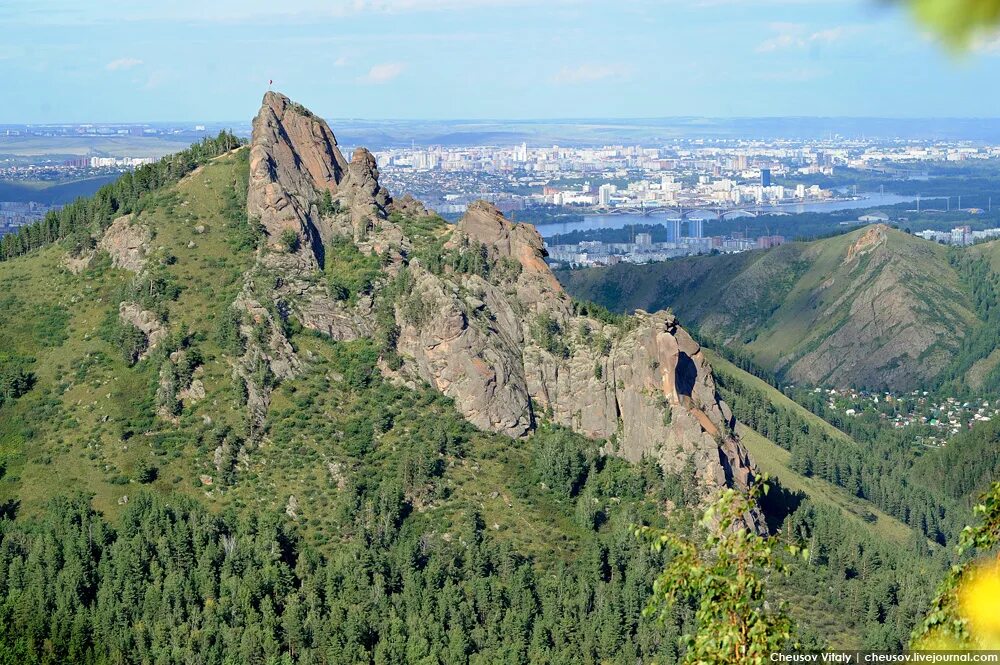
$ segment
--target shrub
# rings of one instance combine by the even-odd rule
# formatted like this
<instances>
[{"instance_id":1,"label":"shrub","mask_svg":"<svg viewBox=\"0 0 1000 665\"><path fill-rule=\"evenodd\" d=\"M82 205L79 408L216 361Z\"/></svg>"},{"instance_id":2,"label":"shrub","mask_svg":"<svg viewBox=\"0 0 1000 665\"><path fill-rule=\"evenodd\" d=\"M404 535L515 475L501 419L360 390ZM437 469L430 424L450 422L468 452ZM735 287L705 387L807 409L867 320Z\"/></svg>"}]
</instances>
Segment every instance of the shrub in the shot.
<instances>
[{"instance_id":1,"label":"shrub","mask_svg":"<svg viewBox=\"0 0 1000 665\"><path fill-rule=\"evenodd\" d=\"M141 460L136 467L136 481L143 484L148 484L154 482L158 476L159 470L150 460Z\"/></svg>"},{"instance_id":2,"label":"shrub","mask_svg":"<svg viewBox=\"0 0 1000 665\"><path fill-rule=\"evenodd\" d=\"M280 235L280 241L288 253L294 253L300 248L300 238L298 232L293 229L284 229Z\"/></svg>"}]
</instances>

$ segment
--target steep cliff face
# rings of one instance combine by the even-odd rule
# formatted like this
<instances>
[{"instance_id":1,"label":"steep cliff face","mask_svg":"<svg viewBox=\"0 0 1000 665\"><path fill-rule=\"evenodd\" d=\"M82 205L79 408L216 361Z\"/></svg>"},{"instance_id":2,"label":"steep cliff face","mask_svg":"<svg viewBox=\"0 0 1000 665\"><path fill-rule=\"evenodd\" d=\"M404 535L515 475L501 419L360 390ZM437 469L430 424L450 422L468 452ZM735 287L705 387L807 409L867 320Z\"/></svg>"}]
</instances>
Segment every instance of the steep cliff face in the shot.
<instances>
[{"instance_id":1,"label":"steep cliff face","mask_svg":"<svg viewBox=\"0 0 1000 665\"><path fill-rule=\"evenodd\" d=\"M392 341L394 363L384 363L385 371L402 381L424 381L453 399L460 412L477 427L517 437L528 435L542 418L554 421L596 439L607 439L606 451L635 461L651 454L668 470L678 471L691 459L705 488L746 484L756 471L733 431L733 415L718 397L710 369L698 345L668 313L615 317L602 312L595 316L573 303L546 265L543 241L533 226L509 222L489 203L475 202L455 227L441 226L433 239L411 237L406 221L427 215L422 205L407 196L396 204L379 182L374 156L359 147L346 166L327 125L281 96L269 92L254 125L248 214L260 219L271 238L292 227L309 240L291 262L274 241L262 250L261 264L285 273L272 295L303 323L340 339L376 334ZM381 257L382 275L371 293L352 306L330 300L314 276L324 259L322 244L336 237L349 238L360 252ZM331 212L315 204L325 190L337 204ZM248 352L254 364L269 356L267 349ZM271 351L284 349L280 343L271 343ZM389 322L374 312L388 312Z\"/></svg>"},{"instance_id":2,"label":"steep cliff face","mask_svg":"<svg viewBox=\"0 0 1000 665\"><path fill-rule=\"evenodd\" d=\"M446 249L486 254L491 268L486 276L452 271L433 276L420 266L419 259L411 263L418 298L429 298L429 311L445 313L426 321L410 321L400 316L399 350L422 378L455 399L459 409L477 426L520 436L530 431L537 419L544 416L593 438L609 439L608 450L634 461L651 454L667 469L676 471L693 458L706 487L720 487L728 481L744 484L754 471L733 432L732 413L718 397L711 371L698 345L668 313L645 314L603 321L577 311L545 263L543 243L537 231L529 225L511 223L488 203L474 203L455 228Z\"/></svg>"},{"instance_id":3,"label":"steep cliff face","mask_svg":"<svg viewBox=\"0 0 1000 665\"><path fill-rule=\"evenodd\" d=\"M323 193L336 194L347 173L348 164L338 148L336 140L326 123L278 93L268 92L254 121L250 157L250 183L247 196L248 214L263 226L271 249L279 249L283 231L293 231L304 241L296 255L301 267L307 269L317 267L317 252L329 238L319 221L319 207Z\"/></svg>"}]
</instances>

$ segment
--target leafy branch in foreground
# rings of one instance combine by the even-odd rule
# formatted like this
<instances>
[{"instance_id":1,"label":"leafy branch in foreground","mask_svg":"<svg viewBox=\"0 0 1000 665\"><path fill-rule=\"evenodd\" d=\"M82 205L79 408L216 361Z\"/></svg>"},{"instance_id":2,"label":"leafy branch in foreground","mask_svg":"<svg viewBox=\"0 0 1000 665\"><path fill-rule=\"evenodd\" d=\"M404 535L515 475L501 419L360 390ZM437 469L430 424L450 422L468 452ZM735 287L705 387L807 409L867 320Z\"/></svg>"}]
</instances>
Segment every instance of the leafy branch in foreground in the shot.
<instances>
[{"instance_id":1,"label":"leafy branch in foreground","mask_svg":"<svg viewBox=\"0 0 1000 665\"><path fill-rule=\"evenodd\" d=\"M725 490L716 502L706 510L700 524L702 535L701 542L694 542L667 531L645 527L636 529L636 536L647 541L654 552L670 549L674 553L669 563L653 584L653 594L644 612L648 616L666 619L675 605L687 602L695 603L695 633L681 636L680 643L686 650L684 664L767 663L770 654L793 644L792 624L783 607L772 609L767 606L764 573L768 571L788 573L785 561L777 556L780 546L775 537L758 535L745 525L745 516L751 512L768 487L764 477L745 494L732 489ZM792 555L807 556L807 551L794 546L787 548Z\"/></svg>"},{"instance_id":2,"label":"leafy branch in foreground","mask_svg":"<svg viewBox=\"0 0 1000 665\"><path fill-rule=\"evenodd\" d=\"M1000 482L996 482L973 510L974 514L983 516L981 523L975 526L967 526L961 533L958 551L960 556L976 551L989 554L984 560L955 565L942 584L926 618L913 634L913 645L919 649L1000 649L1000 554L996 551L1000 540Z\"/></svg>"},{"instance_id":3,"label":"leafy branch in foreground","mask_svg":"<svg viewBox=\"0 0 1000 665\"><path fill-rule=\"evenodd\" d=\"M918 19L940 34L950 46L965 47L970 45L975 37L979 36L1000 24L1000 0L907 0Z\"/></svg>"}]
</instances>

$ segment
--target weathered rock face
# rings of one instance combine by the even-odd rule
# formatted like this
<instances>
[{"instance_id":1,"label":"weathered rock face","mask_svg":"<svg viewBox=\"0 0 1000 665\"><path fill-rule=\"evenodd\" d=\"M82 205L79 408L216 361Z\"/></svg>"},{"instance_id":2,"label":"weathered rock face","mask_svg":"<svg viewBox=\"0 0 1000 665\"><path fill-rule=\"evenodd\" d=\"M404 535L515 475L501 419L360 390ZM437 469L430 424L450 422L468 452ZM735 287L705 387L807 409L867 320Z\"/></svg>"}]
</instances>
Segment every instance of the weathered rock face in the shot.
<instances>
[{"instance_id":1,"label":"weathered rock face","mask_svg":"<svg viewBox=\"0 0 1000 665\"><path fill-rule=\"evenodd\" d=\"M452 256L473 256L476 269L458 269L453 264L425 265L411 255L412 241L388 213L426 214L426 209L410 197L395 203L379 182L374 156L360 147L346 166L326 125L279 95L269 93L254 123L248 213L259 217L271 235L292 227L321 242L330 234L349 235L361 251L386 257L385 280L407 267L409 288L395 301L396 349L403 361L394 378L425 381L454 400L458 409L477 427L517 437L529 434L542 417L608 442L607 451L635 461L651 454L667 469L679 470L692 459L705 489L747 484L756 470L733 432L733 415L718 397L710 369L698 345L667 312L600 320L576 309L547 266L543 241L533 226L509 222L489 203L475 202L451 232L442 250ZM310 252L308 261L265 258L279 253L266 248L262 253L269 270L282 272L281 285L271 295L289 300L290 312L307 325L342 340L370 334L376 329L372 299L349 311L315 293L307 276L322 262L322 252ZM247 376L261 362L269 362L276 376L295 373L294 353L274 337L266 349L249 349L241 370ZM246 288L241 307L274 331L272 311ZM308 204L325 189L338 204L331 214ZM251 390L251 407L266 413L267 397Z\"/></svg>"},{"instance_id":2,"label":"weathered rock face","mask_svg":"<svg viewBox=\"0 0 1000 665\"><path fill-rule=\"evenodd\" d=\"M154 312L142 309L139 303L125 301L119 304L119 317L122 322L130 324L142 332L147 337L147 351L143 354L143 358L168 336L168 331L161 318Z\"/></svg>"},{"instance_id":3,"label":"weathered rock face","mask_svg":"<svg viewBox=\"0 0 1000 665\"><path fill-rule=\"evenodd\" d=\"M150 240L150 232L144 225L134 222L132 215L126 215L116 219L108 228L98 243L98 249L107 252L111 258L114 267L139 273L145 267L147 247Z\"/></svg>"},{"instance_id":4,"label":"weathered rock face","mask_svg":"<svg viewBox=\"0 0 1000 665\"><path fill-rule=\"evenodd\" d=\"M349 206L355 242L364 240L374 230L377 220L386 216L388 206L392 201L386 190L380 186L378 179L379 175L375 158L367 149L358 147L354 152L348 169L349 177L345 185L345 200Z\"/></svg>"},{"instance_id":5,"label":"weathered rock face","mask_svg":"<svg viewBox=\"0 0 1000 665\"><path fill-rule=\"evenodd\" d=\"M253 125L250 159L250 180L247 198L248 213L252 219L258 219L268 235L270 248L278 248L282 233L290 230L298 234L302 241L298 256L302 268L308 269L317 266L315 251L326 239L315 221L318 217L316 205L321 201L323 190L335 195L349 165L338 148L335 137L325 122L278 93L268 92Z\"/></svg>"},{"instance_id":6,"label":"weathered rock face","mask_svg":"<svg viewBox=\"0 0 1000 665\"><path fill-rule=\"evenodd\" d=\"M668 313L641 314L609 324L574 312L572 304L545 264L543 242L534 227L510 222L488 203L474 203L457 225L447 247L475 252L480 245L500 268L488 280L479 275L432 275L411 263L415 295L434 316L420 323L400 318L399 350L421 377L455 400L462 413L477 426L520 436L530 431L537 417L544 416L593 438L611 439L608 450L634 461L652 455L668 470L678 471L692 459L706 488L746 484L756 471L733 431L734 421L730 409L719 399L710 369L699 346Z\"/></svg>"},{"instance_id":7,"label":"weathered rock face","mask_svg":"<svg viewBox=\"0 0 1000 665\"><path fill-rule=\"evenodd\" d=\"M249 217L260 220L268 235L270 248L281 250L281 234L288 230L295 231L303 242L295 257L298 269L308 271L322 264L323 246L339 235L352 235L356 243L368 239L387 215L392 199L378 181L379 174L374 156L364 148L356 148L349 163L340 151L335 136L325 121L278 93L268 91L253 125L250 160L251 173L247 204ZM322 210L320 206L327 195L337 211Z\"/></svg>"},{"instance_id":8,"label":"weathered rock face","mask_svg":"<svg viewBox=\"0 0 1000 665\"><path fill-rule=\"evenodd\" d=\"M531 403L521 360L519 330L492 323L484 303L474 301L455 292L451 285L417 265L410 264L415 283L411 298L419 299L430 316L413 321L401 313L396 317L401 329L396 347L416 375L456 401L457 408L477 427L517 436L525 435L533 425ZM470 280L474 289L486 290L490 286L483 280ZM508 316L507 320L513 324L515 317Z\"/></svg>"}]
</instances>

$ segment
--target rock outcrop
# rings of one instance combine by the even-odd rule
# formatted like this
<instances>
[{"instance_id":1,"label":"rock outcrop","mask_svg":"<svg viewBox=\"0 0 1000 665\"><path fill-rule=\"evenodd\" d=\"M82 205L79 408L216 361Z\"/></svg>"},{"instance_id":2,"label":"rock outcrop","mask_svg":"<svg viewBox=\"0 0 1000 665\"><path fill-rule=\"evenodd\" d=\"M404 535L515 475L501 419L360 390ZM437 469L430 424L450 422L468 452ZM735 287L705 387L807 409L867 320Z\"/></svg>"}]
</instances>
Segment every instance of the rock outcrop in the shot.
<instances>
[{"instance_id":1,"label":"rock outcrop","mask_svg":"<svg viewBox=\"0 0 1000 665\"><path fill-rule=\"evenodd\" d=\"M119 317L122 322L129 324L141 331L147 338L147 350L143 354L143 358L168 336L168 331L160 316L154 312L143 309L139 303L126 301L119 304Z\"/></svg>"},{"instance_id":2,"label":"rock outcrop","mask_svg":"<svg viewBox=\"0 0 1000 665\"><path fill-rule=\"evenodd\" d=\"M544 261L544 245L537 231L529 225L511 223L489 204L477 202L458 223L447 247L457 251L485 251L494 267L488 279L478 274L431 275L415 261L409 267L415 278L414 294L434 316L417 323L400 316L399 350L420 377L455 399L458 408L475 425L519 437L529 432L539 417L546 417L595 439L610 439L608 450L634 461L650 454L674 472L693 459L707 488L731 483L744 484L755 472L744 449L733 434L733 414L718 397L711 371L699 346L669 313L643 313L606 322L577 312Z\"/></svg>"},{"instance_id":3,"label":"rock outcrop","mask_svg":"<svg viewBox=\"0 0 1000 665\"><path fill-rule=\"evenodd\" d=\"M334 192L346 169L346 163L325 123L312 116L299 112L285 96L270 92L265 95L263 105L254 120L250 156L250 180L247 195L248 214L252 220L258 220L267 234L269 249L283 250L283 233L293 232L300 240L298 249L287 253L297 255L295 262L284 261L291 267L310 269L317 266L313 248L323 245L318 230L309 218L312 208L320 200L321 188Z\"/></svg>"},{"instance_id":4,"label":"rock outcrop","mask_svg":"<svg viewBox=\"0 0 1000 665\"><path fill-rule=\"evenodd\" d=\"M843 263L849 263L861 256L869 253L887 242L887 233L889 229L885 224L876 224L867 228L861 236L849 247Z\"/></svg>"},{"instance_id":5,"label":"rock outcrop","mask_svg":"<svg viewBox=\"0 0 1000 665\"><path fill-rule=\"evenodd\" d=\"M97 245L98 249L107 252L111 258L114 267L138 273L145 267L147 247L150 240L150 232L145 226L133 220L133 215L126 215L116 219L106 230Z\"/></svg>"},{"instance_id":6,"label":"rock outcrop","mask_svg":"<svg viewBox=\"0 0 1000 665\"><path fill-rule=\"evenodd\" d=\"M239 371L248 378L263 361L279 379L296 373L295 355L278 336L274 312L284 310L306 325L341 340L372 334L386 323L374 320L380 290L352 307L330 301L316 289L315 274L324 261L322 245L335 237L349 237L361 252L382 256L385 284L406 269L405 289L388 302L395 314L394 338L398 364L389 371L395 379L426 382L454 400L459 411L477 427L515 437L528 436L542 418L557 422L596 439L607 439L606 451L634 460L653 455L667 470L678 471L691 460L706 491L729 485L746 486L756 470L734 432L733 414L718 396L711 371L700 348L668 312L630 317L594 316L571 301L545 263L544 243L533 226L509 222L490 203L476 202L453 228L446 230L440 262L422 260L399 217L427 215L425 208L409 196L395 202L381 185L375 157L360 147L346 164L327 125L281 95L269 92L254 123L248 203L249 217L260 219L270 237L293 228L307 241L292 260L273 242L261 250L261 263L281 276L270 294L276 307L268 306L260 289L246 289L237 306L271 333L266 348L249 348ZM251 410L266 415L267 393L249 387ZM329 192L328 204L317 205Z\"/></svg>"}]
</instances>

